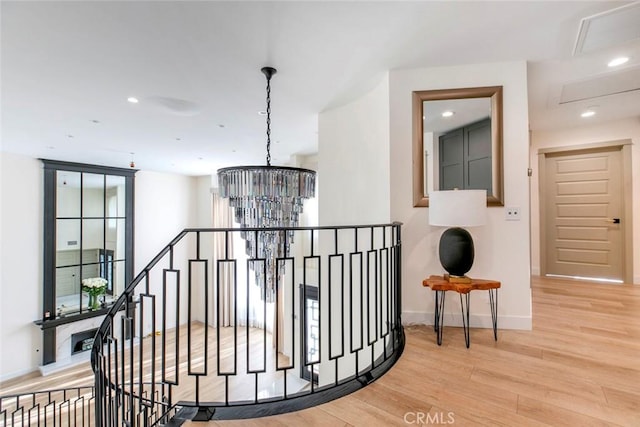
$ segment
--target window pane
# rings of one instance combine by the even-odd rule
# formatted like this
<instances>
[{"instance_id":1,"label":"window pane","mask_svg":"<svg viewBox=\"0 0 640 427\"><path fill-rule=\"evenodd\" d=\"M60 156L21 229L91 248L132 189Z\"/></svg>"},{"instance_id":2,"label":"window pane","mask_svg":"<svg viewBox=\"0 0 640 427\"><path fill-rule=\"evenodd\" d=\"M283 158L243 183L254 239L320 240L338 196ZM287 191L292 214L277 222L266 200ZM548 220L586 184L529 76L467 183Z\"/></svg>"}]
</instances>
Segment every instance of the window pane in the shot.
<instances>
[{"instance_id":1,"label":"window pane","mask_svg":"<svg viewBox=\"0 0 640 427\"><path fill-rule=\"evenodd\" d=\"M102 249L104 246L104 219L82 219L82 246L83 250L94 249Z\"/></svg>"},{"instance_id":2,"label":"window pane","mask_svg":"<svg viewBox=\"0 0 640 427\"><path fill-rule=\"evenodd\" d=\"M57 208L56 217L71 217L76 218L80 217L80 173L67 171L56 171L56 204Z\"/></svg>"},{"instance_id":3,"label":"window pane","mask_svg":"<svg viewBox=\"0 0 640 427\"><path fill-rule=\"evenodd\" d=\"M122 176L106 175L107 201L107 217L125 217L125 185L126 179Z\"/></svg>"},{"instance_id":4,"label":"window pane","mask_svg":"<svg viewBox=\"0 0 640 427\"><path fill-rule=\"evenodd\" d=\"M83 212L82 210L83 217L104 217L104 175L100 174L92 174L84 173L82 185L83 191L83 196L82 200Z\"/></svg>"},{"instance_id":5,"label":"window pane","mask_svg":"<svg viewBox=\"0 0 640 427\"><path fill-rule=\"evenodd\" d=\"M100 277L100 265L98 261L98 251L83 251L83 264L81 267L81 278L83 279ZM85 252L95 252L95 260L90 258L88 259L84 259Z\"/></svg>"},{"instance_id":6,"label":"window pane","mask_svg":"<svg viewBox=\"0 0 640 427\"><path fill-rule=\"evenodd\" d=\"M64 258L60 259L61 252L71 252L75 251L77 255L80 247L80 239L81 219L58 219L56 222L56 257L57 259L56 266L78 264L79 262L79 254L76 261L77 262L71 262L68 255Z\"/></svg>"},{"instance_id":7,"label":"window pane","mask_svg":"<svg viewBox=\"0 0 640 427\"><path fill-rule=\"evenodd\" d=\"M121 295L126 287L127 283L125 283L125 261L117 261L113 263L113 295L117 296Z\"/></svg>"},{"instance_id":8,"label":"window pane","mask_svg":"<svg viewBox=\"0 0 640 427\"><path fill-rule=\"evenodd\" d=\"M126 219L107 219L106 242L106 249L112 250L114 253L114 259L121 260L125 258L125 231Z\"/></svg>"},{"instance_id":9,"label":"window pane","mask_svg":"<svg viewBox=\"0 0 640 427\"><path fill-rule=\"evenodd\" d=\"M56 295L58 298L63 297L68 297L74 295L78 295L80 291L80 268L76 266L74 267L68 267L56 268Z\"/></svg>"}]
</instances>

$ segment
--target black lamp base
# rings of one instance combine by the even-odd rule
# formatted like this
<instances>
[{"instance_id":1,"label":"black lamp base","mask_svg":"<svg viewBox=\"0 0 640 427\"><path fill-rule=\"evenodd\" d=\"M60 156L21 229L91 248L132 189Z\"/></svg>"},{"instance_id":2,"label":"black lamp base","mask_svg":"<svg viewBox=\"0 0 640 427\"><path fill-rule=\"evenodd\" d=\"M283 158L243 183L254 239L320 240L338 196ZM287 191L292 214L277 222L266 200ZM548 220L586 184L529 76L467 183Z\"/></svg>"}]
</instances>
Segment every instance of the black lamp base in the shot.
<instances>
[{"instance_id":1,"label":"black lamp base","mask_svg":"<svg viewBox=\"0 0 640 427\"><path fill-rule=\"evenodd\" d=\"M474 247L473 240L469 232L464 229L457 227L447 229L442 235L439 244L439 253L440 261L443 267L449 274L449 281L461 283L466 283L455 279L458 278L464 278L466 273L471 269L474 259Z\"/></svg>"}]
</instances>

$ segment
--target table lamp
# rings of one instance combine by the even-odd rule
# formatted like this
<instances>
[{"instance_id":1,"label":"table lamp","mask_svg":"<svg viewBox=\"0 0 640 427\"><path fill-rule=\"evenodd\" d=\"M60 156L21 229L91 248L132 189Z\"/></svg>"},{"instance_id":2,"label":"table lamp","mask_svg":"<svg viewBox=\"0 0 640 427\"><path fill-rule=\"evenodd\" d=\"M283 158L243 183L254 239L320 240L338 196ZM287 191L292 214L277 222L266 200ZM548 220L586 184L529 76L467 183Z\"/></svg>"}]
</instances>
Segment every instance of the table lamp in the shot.
<instances>
[{"instance_id":1,"label":"table lamp","mask_svg":"<svg viewBox=\"0 0 640 427\"><path fill-rule=\"evenodd\" d=\"M433 226L445 226L450 227L442 234L439 244L439 256L441 264L447 272L444 277L451 282L460 283L471 283L471 279L465 275L471 269L474 259L474 247L473 240L469 232L461 227L467 227L484 225L486 221L486 190L451 190L449 191L436 191L429 193L429 224Z\"/></svg>"}]
</instances>

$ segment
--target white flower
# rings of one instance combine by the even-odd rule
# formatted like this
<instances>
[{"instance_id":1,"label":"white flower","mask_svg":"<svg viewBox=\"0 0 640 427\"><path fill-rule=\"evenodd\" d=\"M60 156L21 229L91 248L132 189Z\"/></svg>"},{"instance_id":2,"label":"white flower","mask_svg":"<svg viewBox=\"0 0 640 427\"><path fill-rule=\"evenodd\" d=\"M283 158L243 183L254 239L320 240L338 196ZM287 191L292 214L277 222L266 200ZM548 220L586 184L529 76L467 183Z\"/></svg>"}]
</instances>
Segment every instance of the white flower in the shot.
<instances>
[{"instance_id":1,"label":"white flower","mask_svg":"<svg viewBox=\"0 0 640 427\"><path fill-rule=\"evenodd\" d=\"M107 283L106 279L105 279L101 277L94 277L96 278L91 278L83 279L82 282L83 287L90 288L99 288L106 287Z\"/></svg>"},{"instance_id":2,"label":"white flower","mask_svg":"<svg viewBox=\"0 0 640 427\"><path fill-rule=\"evenodd\" d=\"M98 296L103 294L106 292L107 282L104 278L98 277L93 278L82 279L82 290L91 296Z\"/></svg>"}]
</instances>

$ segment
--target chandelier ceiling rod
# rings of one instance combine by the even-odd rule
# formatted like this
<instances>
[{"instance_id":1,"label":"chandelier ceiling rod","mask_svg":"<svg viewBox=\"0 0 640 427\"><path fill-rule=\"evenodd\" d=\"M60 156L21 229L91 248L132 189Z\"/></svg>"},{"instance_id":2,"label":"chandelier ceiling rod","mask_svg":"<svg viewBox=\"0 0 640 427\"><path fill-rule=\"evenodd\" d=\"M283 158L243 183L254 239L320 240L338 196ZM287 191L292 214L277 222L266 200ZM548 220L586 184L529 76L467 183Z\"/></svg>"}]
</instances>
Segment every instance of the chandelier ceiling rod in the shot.
<instances>
[{"instance_id":1,"label":"chandelier ceiling rod","mask_svg":"<svg viewBox=\"0 0 640 427\"><path fill-rule=\"evenodd\" d=\"M267 95L266 99L267 103L266 116L267 132L266 130L267 138L267 153L266 160L267 166L271 166L271 156L270 152L271 140L271 131L270 127L271 123L271 108L270 103L271 105L270 91L271 93L270 83L271 77L278 71L272 67L263 67L261 70L266 77L267 81L267 85L266 90Z\"/></svg>"}]
</instances>

